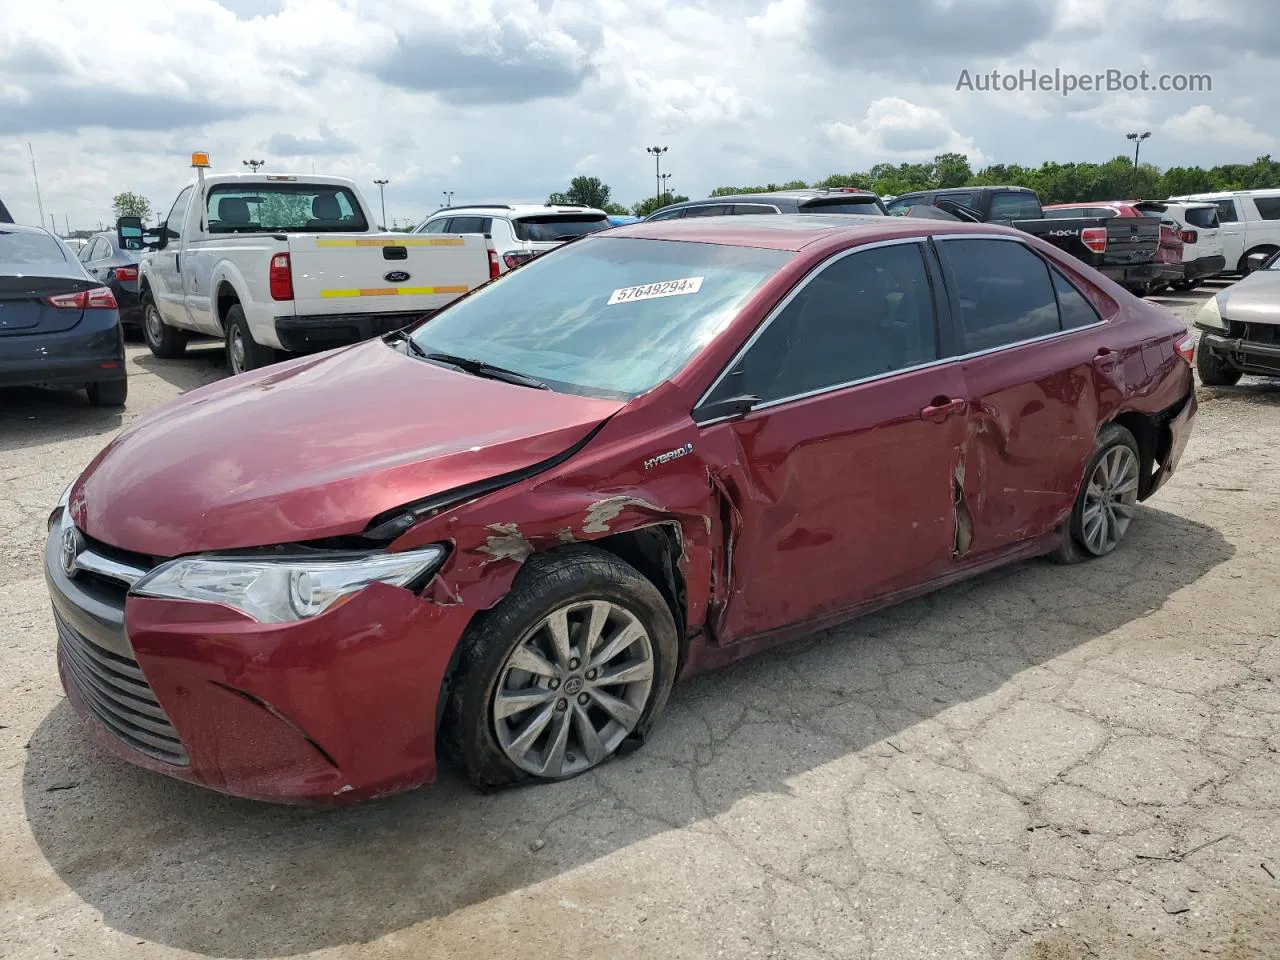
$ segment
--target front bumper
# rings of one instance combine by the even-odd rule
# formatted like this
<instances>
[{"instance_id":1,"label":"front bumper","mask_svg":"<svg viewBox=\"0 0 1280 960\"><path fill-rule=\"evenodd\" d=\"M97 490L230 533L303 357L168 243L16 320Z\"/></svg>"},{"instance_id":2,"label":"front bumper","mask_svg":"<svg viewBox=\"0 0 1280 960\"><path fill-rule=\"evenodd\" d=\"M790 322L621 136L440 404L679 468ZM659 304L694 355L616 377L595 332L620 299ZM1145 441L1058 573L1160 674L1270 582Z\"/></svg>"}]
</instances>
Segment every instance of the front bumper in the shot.
<instances>
[{"instance_id":1,"label":"front bumper","mask_svg":"<svg viewBox=\"0 0 1280 960\"><path fill-rule=\"evenodd\" d=\"M276 317L274 321L276 333L282 348L290 352L309 353L352 344L388 334L413 324L436 311L403 312L368 314L295 316Z\"/></svg>"},{"instance_id":2,"label":"front bumper","mask_svg":"<svg viewBox=\"0 0 1280 960\"><path fill-rule=\"evenodd\" d=\"M1196 324L1196 328L1201 331L1197 349L1209 349L1216 355L1225 359L1235 368L1245 373L1266 376L1280 376L1280 328L1266 327L1262 330L1252 329L1243 325L1232 324L1233 330L1225 335L1221 330ZM1267 340L1254 339L1264 332L1271 335ZM1264 325L1252 325L1256 328Z\"/></svg>"},{"instance_id":3,"label":"front bumper","mask_svg":"<svg viewBox=\"0 0 1280 960\"><path fill-rule=\"evenodd\" d=\"M83 571L69 577L62 567L60 525L55 523L46 546L45 572L58 628L58 667L68 698L94 739L113 754L141 767L232 795L272 802L319 804L347 803L409 789L434 780L437 700L450 657L470 618L467 608L439 606L405 590L376 584L318 618L293 624L260 624L226 608L198 603L126 596L125 586Z\"/></svg>"},{"instance_id":4,"label":"front bumper","mask_svg":"<svg viewBox=\"0 0 1280 960\"><path fill-rule=\"evenodd\" d=\"M124 342L116 311L86 311L86 318L69 330L58 333L0 336L0 387L25 386L82 387L92 383L123 379L126 375Z\"/></svg>"}]
</instances>

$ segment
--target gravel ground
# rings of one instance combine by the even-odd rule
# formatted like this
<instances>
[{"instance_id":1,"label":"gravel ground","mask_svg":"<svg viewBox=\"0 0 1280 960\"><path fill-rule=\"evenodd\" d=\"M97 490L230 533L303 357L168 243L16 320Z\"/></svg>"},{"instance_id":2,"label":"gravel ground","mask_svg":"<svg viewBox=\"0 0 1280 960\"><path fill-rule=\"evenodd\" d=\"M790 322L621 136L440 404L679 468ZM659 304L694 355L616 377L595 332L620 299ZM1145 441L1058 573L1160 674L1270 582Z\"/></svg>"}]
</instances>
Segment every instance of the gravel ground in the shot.
<instances>
[{"instance_id":1,"label":"gravel ground","mask_svg":"<svg viewBox=\"0 0 1280 960\"><path fill-rule=\"evenodd\" d=\"M83 741L55 677L53 632L39 566L45 514L63 487L123 422L222 372L219 353L202 350L176 363L130 348L132 395L123 419L70 396L0 392L0 605L8 625L0 668L0 922L0 957L513 958L625 956L629 958L1057 958L1276 957L1280 931L1280 613L1275 574L1280 530L1280 385L1248 380L1233 390L1201 390L1201 416L1178 475L1143 509L1123 549L1102 561L1067 569L1036 561L1008 568L680 687L654 739L639 753L570 782L480 796L451 777L423 791L347 811L306 811L233 801L108 760ZM1165 300L1188 319L1203 295Z\"/></svg>"}]
</instances>

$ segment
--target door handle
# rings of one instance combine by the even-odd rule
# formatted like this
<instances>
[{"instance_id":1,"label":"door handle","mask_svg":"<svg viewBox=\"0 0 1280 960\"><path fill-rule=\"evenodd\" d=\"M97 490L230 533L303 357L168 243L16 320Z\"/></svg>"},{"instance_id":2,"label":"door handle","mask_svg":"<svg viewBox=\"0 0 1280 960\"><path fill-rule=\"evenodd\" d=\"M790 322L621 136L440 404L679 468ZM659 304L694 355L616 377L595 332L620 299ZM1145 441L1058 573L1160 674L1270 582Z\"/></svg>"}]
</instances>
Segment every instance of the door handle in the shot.
<instances>
[{"instance_id":1,"label":"door handle","mask_svg":"<svg viewBox=\"0 0 1280 960\"><path fill-rule=\"evenodd\" d=\"M936 397L930 405L924 407L920 412L921 418L941 423L952 415L963 413L967 408L967 402L963 399L951 399L944 397Z\"/></svg>"},{"instance_id":2,"label":"door handle","mask_svg":"<svg viewBox=\"0 0 1280 960\"><path fill-rule=\"evenodd\" d=\"M175 253L175 272L181 273L180 264L180 255Z\"/></svg>"}]
</instances>

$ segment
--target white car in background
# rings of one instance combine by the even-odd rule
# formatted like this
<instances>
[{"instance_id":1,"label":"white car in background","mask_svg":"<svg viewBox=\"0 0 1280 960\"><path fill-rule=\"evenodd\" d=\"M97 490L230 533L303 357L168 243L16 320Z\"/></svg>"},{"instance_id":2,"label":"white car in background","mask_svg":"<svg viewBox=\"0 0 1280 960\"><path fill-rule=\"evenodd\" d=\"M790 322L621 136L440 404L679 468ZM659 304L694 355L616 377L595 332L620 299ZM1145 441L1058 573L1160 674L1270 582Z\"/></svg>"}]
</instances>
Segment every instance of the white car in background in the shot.
<instances>
[{"instance_id":1,"label":"white car in background","mask_svg":"<svg viewBox=\"0 0 1280 960\"><path fill-rule=\"evenodd\" d=\"M1280 188L1207 193L1169 198L1169 202L1197 201L1214 203L1217 208L1227 273L1245 274L1247 257L1254 254L1272 254L1280 250Z\"/></svg>"},{"instance_id":2,"label":"white car in background","mask_svg":"<svg viewBox=\"0 0 1280 960\"><path fill-rule=\"evenodd\" d=\"M1177 290L1189 290L1201 284L1205 278L1223 273L1226 267L1221 230L1218 218L1218 205L1212 202L1139 201L1133 204L1134 208L1150 216L1174 220L1183 245L1182 260L1184 271L1183 277L1170 284Z\"/></svg>"},{"instance_id":3,"label":"white car in background","mask_svg":"<svg viewBox=\"0 0 1280 960\"><path fill-rule=\"evenodd\" d=\"M495 277L569 240L611 228L608 216L603 210L577 205L529 205L481 204L441 208L434 212L415 229L414 234L482 235L487 239L489 250L491 275Z\"/></svg>"}]
</instances>

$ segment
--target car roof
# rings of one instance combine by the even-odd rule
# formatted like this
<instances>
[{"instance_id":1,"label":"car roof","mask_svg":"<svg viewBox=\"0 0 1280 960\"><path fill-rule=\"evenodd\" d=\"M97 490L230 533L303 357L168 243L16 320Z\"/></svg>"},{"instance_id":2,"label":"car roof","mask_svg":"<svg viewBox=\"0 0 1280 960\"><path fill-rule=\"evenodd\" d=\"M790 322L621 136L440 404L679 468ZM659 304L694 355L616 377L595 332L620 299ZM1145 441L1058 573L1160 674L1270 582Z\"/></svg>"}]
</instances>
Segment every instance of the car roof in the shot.
<instances>
[{"instance_id":1,"label":"car roof","mask_svg":"<svg viewBox=\"0 0 1280 960\"><path fill-rule=\"evenodd\" d=\"M771 199L806 200L844 197L874 201L878 198L872 191L838 188L807 188L724 195L669 204L658 209L665 210L695 206L713 205L723 203L737 203L764 202Z\"/></svg>"},{"instance_id":2,"label":"car roof","mask_svg":"<svg viewBox=\"0 0 1280 960\"><path fill-rule=\"evenodd\" d=\"M1176 201L1225 199L1243 196L1280 196L1280 188L1261 188L1257 189L1227 191L1205 192L1178 196L1169 199Z\"/></svg>"},{"instance_id":3,"label":"car roof","mask_svg":"<svg viewBox=\"0 0 1280 960\"><path fill-rule=\"evenodd\" d=\"M476 204L441 208L428 215L427 220L433 219L441 214L458 215L472 215L508 217L542 216L561 214L568 216L587 214L608 217L603 210L586 206L570 205L519 204Z\"/></svg>"},{"instance_id":4,"label":"car roof","mask_svg":"<svg viewBox=\"0 0 1280 960\"><path fill-rule=\"evenodd\" d=\"M780 214L666 219L616 227L603 236L614 238L632 238L694 242L797 252L812 244L828 241L872 242L877 240L940 234L965 233L1011 235L1024 238L1029 236L1011 228L982 224L894 217L841 214Z\"/></svg>"}]
</instances>

